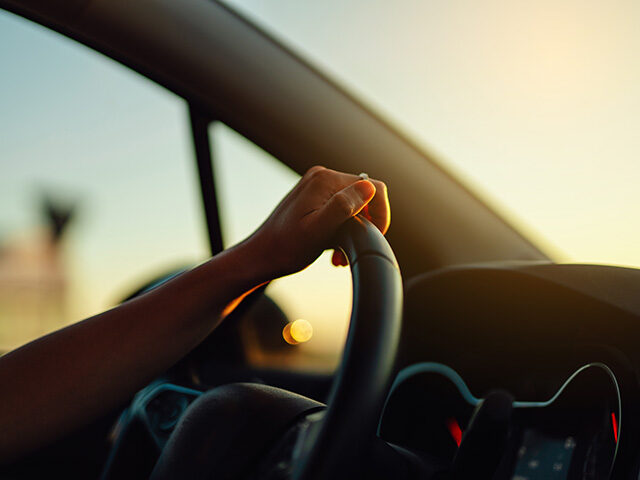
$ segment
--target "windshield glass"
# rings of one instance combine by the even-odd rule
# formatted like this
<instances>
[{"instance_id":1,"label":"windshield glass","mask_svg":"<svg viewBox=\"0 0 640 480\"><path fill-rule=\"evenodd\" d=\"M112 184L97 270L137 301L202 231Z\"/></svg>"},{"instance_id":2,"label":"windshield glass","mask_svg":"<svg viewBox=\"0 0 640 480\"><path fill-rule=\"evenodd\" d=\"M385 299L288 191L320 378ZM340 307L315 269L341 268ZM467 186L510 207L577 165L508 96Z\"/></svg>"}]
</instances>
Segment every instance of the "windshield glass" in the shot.
<instances>
[{"instance_id":1,"label":"windshield glass","mask_svg":"<svg viewBox=\"0 0 640 480\"><path fill-rule=\"evenodd\" d=\"M640 70L637 54L640 43L640 31L637 26L640 4L632 1L606 2L567 1L563 2L442 1L422 2L400 0L391 5L387 2L365 0L320 2L231 0L230 4L280 38L401 127L517 227L559 261L603 263L640 266L640 222L635 212L640 196L636 183L640 176L640 163L636 158L640 150Z\"/></svg>"}]
</instances>

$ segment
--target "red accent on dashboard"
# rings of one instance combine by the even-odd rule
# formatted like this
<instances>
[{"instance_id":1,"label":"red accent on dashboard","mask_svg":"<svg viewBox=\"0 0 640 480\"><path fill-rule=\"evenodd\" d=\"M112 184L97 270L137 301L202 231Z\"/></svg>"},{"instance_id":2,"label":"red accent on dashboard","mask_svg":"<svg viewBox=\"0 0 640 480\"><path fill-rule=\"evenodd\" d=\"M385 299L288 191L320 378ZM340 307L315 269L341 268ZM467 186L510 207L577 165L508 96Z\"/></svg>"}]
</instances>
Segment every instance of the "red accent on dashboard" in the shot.
<instances>
[{"instance_id":1,"label":"red accent on dashboard","mask_svg":"<svg viewBox=\"0 0 640 480\"><path fill-rule=\"evenodd\" d=\"M456 419L452 417L452 418L447 419L446 425L453 439L458 447L460 446L462 439L463 432L461 428Z\"/></svg>"},{"instance_id":2,"label":"red accent on dashboard","mask_svg":"<svg viewBox=\"0 0 640 480\"><path fill-rule=\"evenodd\" d=\"M618 441L618 424L615 413L613 411L611 414L613 430L614 435L614 439L617 444Z\"/></svg>"}]
</instances>

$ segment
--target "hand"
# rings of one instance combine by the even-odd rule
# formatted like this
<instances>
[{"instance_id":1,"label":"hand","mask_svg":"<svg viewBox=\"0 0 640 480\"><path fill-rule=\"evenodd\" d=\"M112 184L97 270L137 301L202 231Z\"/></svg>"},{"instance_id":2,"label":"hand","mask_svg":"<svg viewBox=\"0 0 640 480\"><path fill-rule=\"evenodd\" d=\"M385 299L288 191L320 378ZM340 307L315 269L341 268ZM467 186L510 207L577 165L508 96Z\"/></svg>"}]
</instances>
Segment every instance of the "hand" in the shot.
<instances>
[{"instance_id":1,"label":"hand","mask_svg":"<svg viewBox=\"0 0 640 480\"><path fill-rule=\"evenodd\" d=\"M319 166L315 166L308 170L298 183L281 202L263 224L248 241L259 251L259 256L267 261L270 273L273 278L302 270L314 261L330 244L338 229L349 218L361 213L376 225L384 235L390 226L390 210L386 185L378 180L363 180L358 176L339 172ZM342 252L336 251L332 260L335 265L348 265Z\"/></svg>"}]
</instances>

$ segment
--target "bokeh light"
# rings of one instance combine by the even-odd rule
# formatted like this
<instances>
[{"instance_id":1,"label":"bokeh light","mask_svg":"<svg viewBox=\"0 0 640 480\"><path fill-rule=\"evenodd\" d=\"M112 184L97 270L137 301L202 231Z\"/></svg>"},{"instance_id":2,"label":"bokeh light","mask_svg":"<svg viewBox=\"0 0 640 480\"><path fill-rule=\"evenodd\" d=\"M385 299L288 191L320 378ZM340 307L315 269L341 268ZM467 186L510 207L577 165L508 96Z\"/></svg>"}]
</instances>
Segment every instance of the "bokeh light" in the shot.
<instances>
[{"instance_id":1,"label":"bokeh light","mask_svg":"<svg viewBox=\"0 0 640 480\"><path fill-rule=\"evenodd\" d=\"M292 345L308 342L313 337L313 327L309 321L302 319L298 319L285 325L283 329L283 337L286 342Z\"/></svg>"}]
</instances>

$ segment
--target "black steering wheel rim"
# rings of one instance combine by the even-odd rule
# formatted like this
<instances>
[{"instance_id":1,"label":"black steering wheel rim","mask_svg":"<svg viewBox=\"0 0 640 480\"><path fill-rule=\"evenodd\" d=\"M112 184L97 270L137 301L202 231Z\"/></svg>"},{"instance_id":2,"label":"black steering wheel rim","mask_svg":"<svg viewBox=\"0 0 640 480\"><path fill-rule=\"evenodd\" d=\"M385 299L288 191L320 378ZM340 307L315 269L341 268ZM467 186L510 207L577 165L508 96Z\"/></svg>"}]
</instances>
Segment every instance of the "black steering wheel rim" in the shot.
<instances>
[{"instance_id":1,"label":"black steering wheel rim","mask_svg":"<svg viewBox=\"0 0 640 480\"><path fill-rule=\"evenodd\" d=\"M182 416L156 464L151 479L168 480L191 478L253 478L269 474L282 458L287 466L287 479L304 480L354 478L353 469L367 461L369 442L375 438L378 422L391 379L400 335L403 293L400 272L392 250L379 230L365 218L357 217L348 221L341 229L335 243L346 255L350 264L353 283L353 305L349 330L341 363L335 375L327 405L322 416L315 415L323 404L284 390L255 384L226 384L210 390L193 403ZM293 427L297 439L293 454L286 448L288 427ZM284 446L278 441L270 447L266 442L274 441L273 432L284 427ZM253 429L251 438L246 437L245 425ZM305 427L296 431L295 426L301 418ZM247 466L248 457L259 463L254 466ZM266 453L271 447L276 459Z\"/></svg>"},{"instance_id":2,"label":"black steering wheel rim","mask_svg":"<svg viewBox=\"0 0 640 480\"><path fill-rule=\"evenodd\" d=\"M294 471L294 480L309 480L339 478L349 474L349 466L354 464L365 455L369 440L375 436L378 422L391 378L400 337L403 300L402 278L394 253L385 238L375 226L361 215L344 223L335 242L348 258L351 271L353 287L353 304L348 334L343 355L333 383L323 419L307 434L299 462Z\"/></svg>"}]
</instances>

